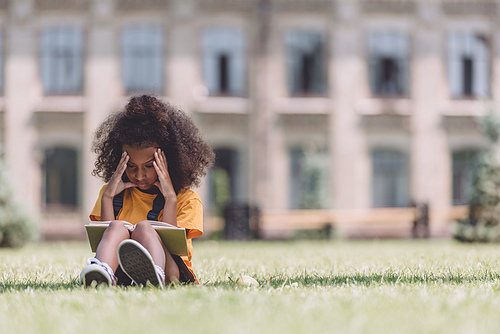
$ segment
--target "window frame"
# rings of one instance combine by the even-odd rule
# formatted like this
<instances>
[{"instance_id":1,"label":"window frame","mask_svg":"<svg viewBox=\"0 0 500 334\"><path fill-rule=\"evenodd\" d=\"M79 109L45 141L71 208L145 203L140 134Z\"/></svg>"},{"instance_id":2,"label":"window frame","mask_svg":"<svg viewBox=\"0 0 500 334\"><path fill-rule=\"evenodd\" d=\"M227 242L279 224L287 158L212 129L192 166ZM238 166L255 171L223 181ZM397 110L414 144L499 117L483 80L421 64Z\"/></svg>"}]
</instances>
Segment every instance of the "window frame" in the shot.
<instances>
[{"instance_id":1,"label":"window frame","mask_svg":"<svg viewBox=\"0 0 500 334\"><path fill-rule=\"evenodd\" d=\"M492 72L491 70L493 65L491 39L485 34L469 30L457 30L449 33L447 37L446 46L446 65L448 89L450 98L455 100L468 99L472 100L491 97L492 81ZM463 78L464 64L463 60L467 56L474 60L472 63L472 74L471 93L465 92L464 89L465 83Z\"/></svg>"},{"instance_id":2,"label":"window frame","mask_svg":"<svg viewBox=\"0 0 500 334\"><path fill-rule=\"evenodd\" d=\"M40 78L44 95L82 95L84 90L85 42L85 37L84 30L81 26L60 25L44 28L41 34L40 43L39 67L40 71ZM64 67L71 68L70 72L60 68Z\"/></svg>"},{"instance_id":3,"label":"window frame","mask_svg":"<svg viewBox=\"0 0 500 334\"><path fill-rule=\"evenodd\" d=\"M326 34L322 30L316 29L308 29L296 28L285 31L284 38L284 43L286 62L286 67L285 71L287 92L292 97L321 97L327 95L328 91L328 42ZM310 55L315 56L312 62L313 71L306 71L305 67L305 56ZM303 77L306 72L311 73L311 77L308 81ZM309 88L304 87L309 86Z\"/></svg>"},{"instance_id":4,"label":"window frame","mask_svg":"<svg viewBox=\"0 0 500 334\"><path fill-rule=\"evenodd\" d=\"M165 90L165 72L166 38L164 30L162 26L157 24L142 23L140 24L132 24L123 28L120 35L120 71L122 87L126 95L142 92L158 94L163 94Z\"/></svg>"},{"instance_id":5,"label":"window frame","mask_svg":"<svg viewBox=\"0 0 500 334\"><path fill-rule=\"evenodd\" d=\"M452 180L451 199L452 205L468 205L471 198L475 172L479 166L480 162L480 156L482 151L479 149L462 149L451 152L452 172L451 170ZM460 161L460 168L456 169L457 157L460 155L466 156L464 160ZM460 182L462 186L457 188L457 183Z\"/></svg>"},{"instance_id":6,"label":"window frame","mask_svg":"<svg viewBox=\"0 0 500 334\"><path fill-rule=\"evenodd\" d=\"M67 146L55 145L44 149L43 154L43 176L42 199L42 206L46 212L56 212L60 211L73 212L79 211L81 207L81 185L78 180L80 176L80 156L81 152L76 148ZM58 196L56 196L57 201L53 201L49 193L51 190L51 185L49 185L51 175L49 169L50 168L49 164L56 167L55 171L60 182L61 180L63 167L67 166L67 164L59 163L55 162L49 163L48 156L52 153L54 159L61 158L61 154L56 158L57 152L71 153L73 159L72 164L73 169L69 178L71 180L73 187L73 191L71 191L71 196L67 193L61 193L62 188L56 189ZM60 200L64 198L66 199L71 198L74 200L66 203ZM64 189L68 189L67 183L63 182L65 185Z\"/></svg>"},{"instance_id":7,"label":"window frame","mask_svg":"<svg viewBox=\"0 0 500 334\"><path fill-rule=\"evenodd\" d=\"M372 31L368 33L366 42L367 50L367 60L369 89L372 96L378 98L407 98L410 94L410 79L411 69L410 65L411 47L411 42L408 34L402 31L391 29L382 29ZM397 66L398 72L392 80L392 84L396 87L393 92L384 92L384 88L379 87L379 74L377 74L377 69L380 68L380 62L387 59L392 60ZM394 52L394 45L396 45L396 52Z\"/></svg>"},{"instance_id":8,"label":"window frame","mask_svg":"<svg viewBox=\"0 0 500 334\"><path fill-rule=\"evenodd\" d=\"M3 27L0 27L0 96L3 96L5 93L5 35Z\"/></svg>"},{"instance_id":9,"label":"window frame","mask_svg":"<svg viewBox=\"0 0 500 334\"><path fill-rule=\"evenodd\" d=\"M201 33L201 71L203 83L207 89L209 96L218 97L245 97L248 93L248 73L247 36L243 28L235 26L221 25L212 25L204 28ZM227 59L227 75L226 79L227 89L225 91L221 89L222 82L221 78L222 72L219 67L221 55Z\"/></svg>"},{"instance_id":10,"label":"window frame","mask_svg":"<svg viewBox=\"0 0 500 334\"><path fill-rule=\"evenodd\" d=\"M370 158L371 156L371 206L375 208L394 207L407 207L411 204L410 179L411 176L410 169L411 168L408 154L403 151L395 149L379 148L371 151ZM380 192L392 192L389 196L380 200ZM385 155L380 158L384 160L376 161L376 155ZM386 166L392 162L397 162L392 166ZM379 171L383 171L383 174L379 174ZM395 165L400 163L400 167ZM397 168L402 168L399 172ZM390 183L386 183L389 179ZM378 187L381 183L382 187ZM395 160L400 159L399 162ZM381 164L385 166L380 167Z\"/></svg>"},{"instance_id":11,"label":"window frame","mask_svg":"<svg viewBox=\"0 0 500 334\"><path fill-rule=\"evenodd\" d=\"M291 146L288 150L288 166L289 170L288 175L288 208L294 210L314 210L327 209L329 206L329 200L330 192L328 179L330 175L330 165L329 156L326 148L319 148L316 150L312 150L298 146Z\"/></svg>"}]
</instances>

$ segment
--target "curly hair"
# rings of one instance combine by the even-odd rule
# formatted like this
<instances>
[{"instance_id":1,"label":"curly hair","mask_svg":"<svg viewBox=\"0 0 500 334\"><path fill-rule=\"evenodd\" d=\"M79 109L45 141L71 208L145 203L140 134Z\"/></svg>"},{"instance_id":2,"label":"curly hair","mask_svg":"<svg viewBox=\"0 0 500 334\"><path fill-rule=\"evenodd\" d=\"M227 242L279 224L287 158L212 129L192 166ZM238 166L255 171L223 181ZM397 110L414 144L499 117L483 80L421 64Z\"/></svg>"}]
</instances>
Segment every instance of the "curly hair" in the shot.
<instances>
[{"instance_id":1,"label":"curly hair","mask_svg":"<svg viewBox=\"0 0 500 334\"><path fill-rule=\"evenodd\" d=\"M121 157L123 144L139 148L158 147L165 153L168 163L168 168L174 189L178 193L180 189L198 186L207 169L212 165L215 156L211 148L202 138L198 129L189 116L177 108L150 95L144 95L131 98L123 110L108 117L96 130L92 147L92 151L98 155L92 175L103 178L104 182L109 182L119 163Z\"/></svg>"}]
</instances>

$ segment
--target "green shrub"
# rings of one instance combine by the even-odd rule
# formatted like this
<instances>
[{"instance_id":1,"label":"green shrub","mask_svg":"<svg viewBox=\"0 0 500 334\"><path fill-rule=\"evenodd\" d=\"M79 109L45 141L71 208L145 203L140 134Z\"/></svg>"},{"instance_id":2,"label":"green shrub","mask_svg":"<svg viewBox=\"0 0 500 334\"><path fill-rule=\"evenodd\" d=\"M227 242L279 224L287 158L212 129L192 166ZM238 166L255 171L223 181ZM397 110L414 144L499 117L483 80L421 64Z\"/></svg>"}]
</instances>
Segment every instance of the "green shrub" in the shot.
<instances>
[{"instance_id":1,"label":"green shrub","mask_svg":"<svg viewBox=\"0 0 500 334\"><path fill-rule=\"evenodd\" d=\"M13 197L13 193L2 157L0 159L0 247L19 247L31 240L33 240L38 237L38 231L36 221L28 212L27 208L14 202Z\"/></svg>"},{"instance_id":2,"label":"green shrub","mask_svg":"<svg viewBox=\"0 0 500 334\"><path fill-rule=\"evenodd\" d=\"M491 143L486 151L481 154L478 168L474 172L471 198L469 204L469 218L456 222L455 238L461 241L500 242L500 113L493 109L489 114L481 119L481 123L484 133L489 139Z\"/></svg>"},{"instance_id":3,"label":"green shrub","mask_svg":"<svg viewBox=\"0 0 500 334\"><path fill-rule=\"evenodd\" d=\"M1 207L0 210L0 247L19 247L23 245L27 242L35 239L38 235L38 230L33 218L31 217L18 205L11 203L10 205Z\"/></svg>"}]
</instances>

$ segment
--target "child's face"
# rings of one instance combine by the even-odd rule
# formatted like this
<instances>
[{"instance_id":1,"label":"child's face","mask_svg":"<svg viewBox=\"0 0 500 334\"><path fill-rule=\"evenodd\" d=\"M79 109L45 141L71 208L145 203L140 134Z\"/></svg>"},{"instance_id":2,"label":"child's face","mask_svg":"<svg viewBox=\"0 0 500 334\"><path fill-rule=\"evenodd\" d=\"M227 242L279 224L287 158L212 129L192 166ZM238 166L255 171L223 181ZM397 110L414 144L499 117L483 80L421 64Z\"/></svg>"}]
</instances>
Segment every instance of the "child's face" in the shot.
<instances>
[{"instance_id":1,"label":"child's face","mask_svg":"<svg viewBox=\"0 0 500 334\"><path fill-rule=\"evenodd\" d=\"M157 180L158 178L156 171L153 165L153 161L155 161L154 153L157 151L157 147L138 148L127 145L123 145L123 151L127 152L130 158L127 164L127 167L125 173L132 183L141 190L147 190L151 188Z\"/></svg>"}]
</instances>

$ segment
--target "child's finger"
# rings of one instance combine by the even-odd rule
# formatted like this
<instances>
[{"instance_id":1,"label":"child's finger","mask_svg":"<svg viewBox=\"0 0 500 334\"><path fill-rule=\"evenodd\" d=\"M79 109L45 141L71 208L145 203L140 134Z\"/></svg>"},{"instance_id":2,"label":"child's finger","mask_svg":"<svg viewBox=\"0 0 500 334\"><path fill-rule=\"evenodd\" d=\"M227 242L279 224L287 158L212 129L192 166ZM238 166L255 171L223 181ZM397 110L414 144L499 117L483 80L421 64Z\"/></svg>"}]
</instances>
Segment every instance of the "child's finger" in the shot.
<instances>
[{"instance_id":1,"label":"child's finger","mask_svg":"<svg viewBox=\"0 0 500 334\"><path fill-rule=\"evenodd\" d=\"M126 156L122 157L122 159L121 159L118 167L116 171L119 175L121 177L125 171L127 167L127 164L130 158L127 154ZM125 154L127 153L125 152L124 152Z\"/></svg>"},{"instance_id":2,"label":"child's finger","mask_svg":"<svg viewBox=\"0 0 500 334\"><path fill-rule=\"evenodd\" d=\"M162 162L161 151L159 148L155 153L155 157L158 162Z\"/></svg>"},{"instance_id":3,"label":"child's finger","mask_svg":"<svg viewBox=\"0 0 500 334\"><path fill-rule=\"evenodd\" d=\"M123 152L120 159L119 164L118 162L117 170L122 168L123 164L126 163L127 159L128 156L126 152Z\"/></svg>"},{"instance_id":4,"label":"child's finger","mask_svg":"<svg viewBox=\"0 0 500 334\"><path fill-rule=\"evenodd\" d=\"M158 174L158 176L163 178L164 177L164 173L162 169L159 166L156 161L153 161L153 165L155 169L157 174Z\"/></svg>"},{"instance_id":5,"label":"child's finger","mask_svg":"<svg viewBox=\"0 0 500 334\"><path fill-rule=\"evenodd\" d=\"M155 153L155 159L159 167L163 167L161 168L166 169L166 162L163 158L162 156L158 151L161 151L159 150L156 152Z\"/></svg>"},{"instance_id":6,"label":"child's finger","mask_svg":"<svg viewBox=\"0 0 500 334\"><path fill-rule=\"evenodd\" d=\"M160 149L158 149L156 153L158 154L158 158L165 167L166 170L168 170L168 164L165 153Z\"/></svg>"},{"instance_id":7,"label":"child's finger","mask_svg":"<svg viewBox=\"0 0 500 334\"><path fill-rule=\"evenodd\" d=\"M168 171L168 161L167 161L165 153L162 151L161 150L161 155L165 165Z\"/></svg>"},{"instance_id":8,"label":"child's finger","mask_svg":"<svg viewBox=\"0 0 500 334\"><path fill-rule=\"evenodd\" d=\"M124 151L121 156L119 164L120 166L124 161L125 163L125 161L128 156L127 152L125 151Z\"/></svg>"}]
</instances>

